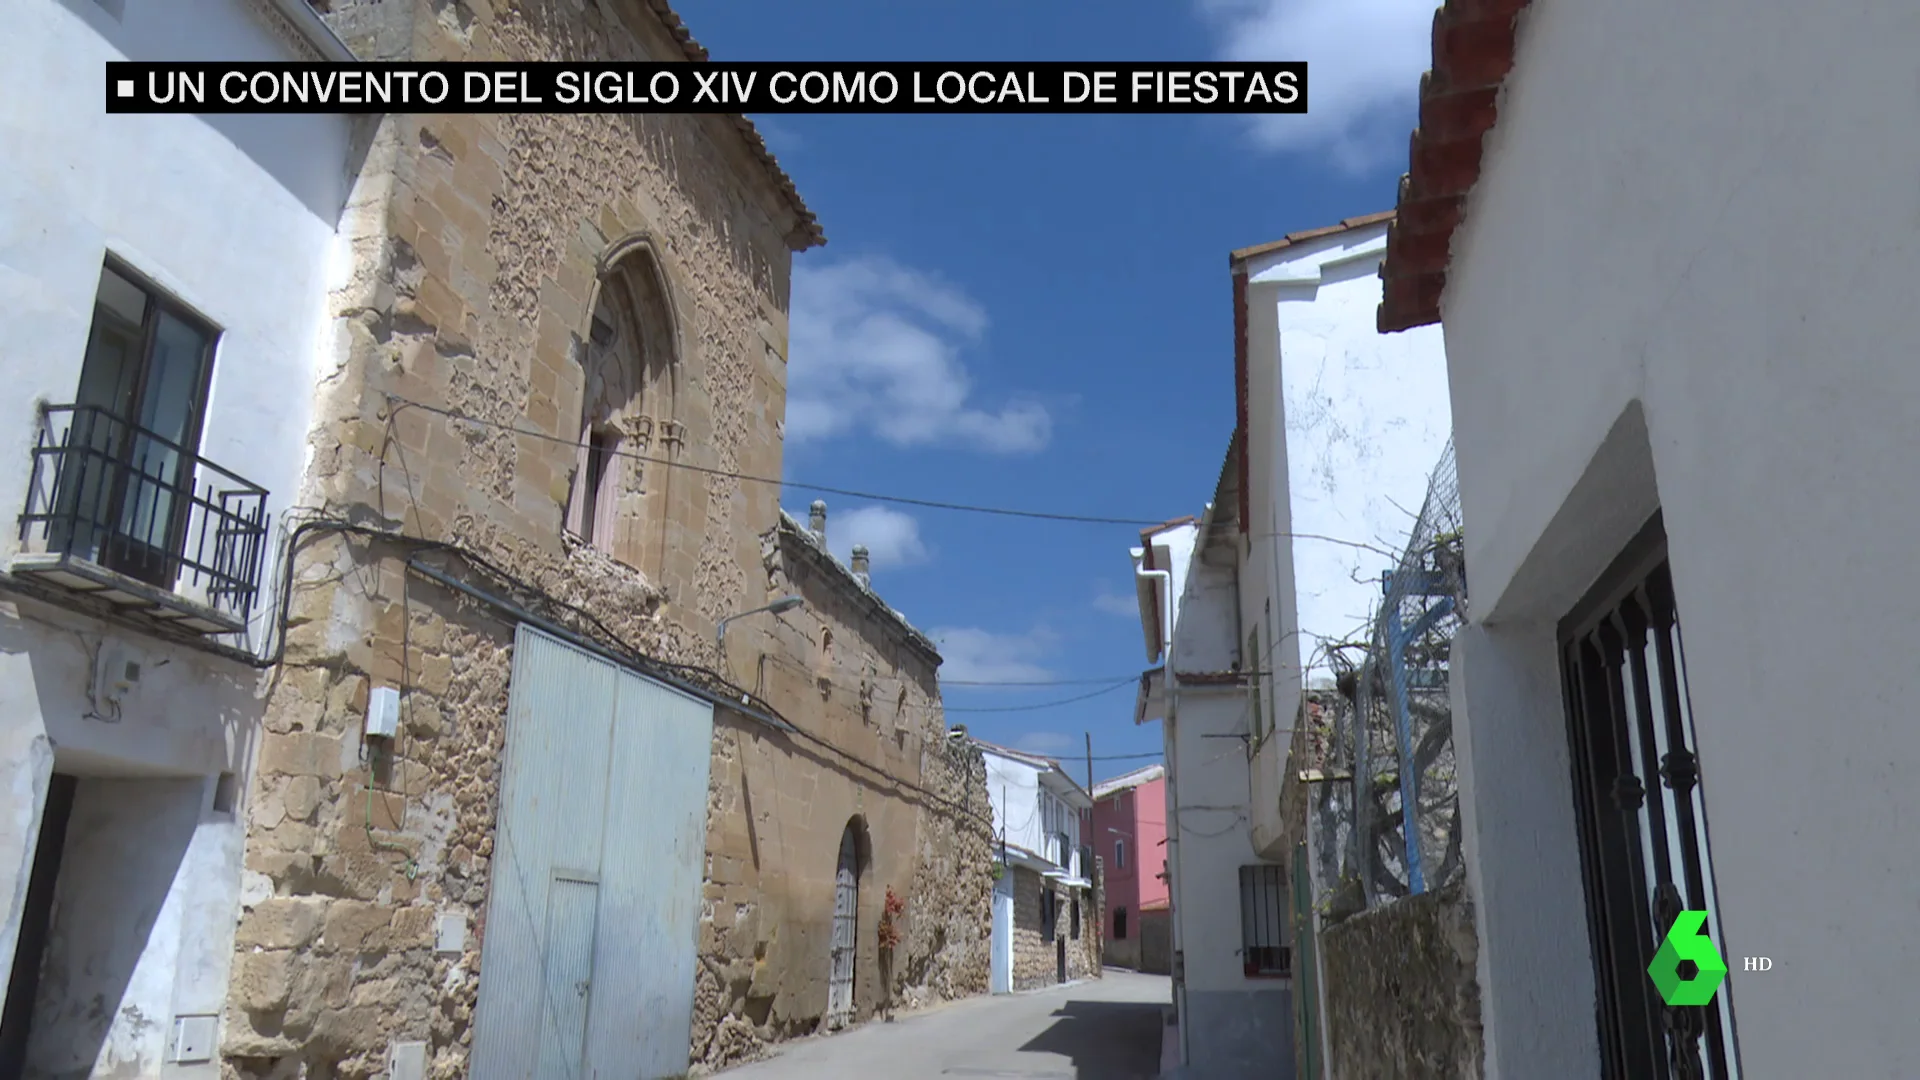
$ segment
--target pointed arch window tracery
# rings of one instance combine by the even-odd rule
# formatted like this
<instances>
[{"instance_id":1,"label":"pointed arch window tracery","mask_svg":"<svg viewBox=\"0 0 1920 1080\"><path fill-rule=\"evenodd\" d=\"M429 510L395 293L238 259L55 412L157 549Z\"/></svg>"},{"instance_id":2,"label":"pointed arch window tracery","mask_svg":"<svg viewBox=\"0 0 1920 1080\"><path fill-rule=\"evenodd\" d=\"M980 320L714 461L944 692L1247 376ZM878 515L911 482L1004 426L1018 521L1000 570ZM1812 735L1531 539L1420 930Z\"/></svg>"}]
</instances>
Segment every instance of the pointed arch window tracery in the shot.
<instances>
[{"instance_id":1,"label":"pointed arch window tracery","mask_svg":"<svg viewBox=\"0 0 1920 1080\"><path fill-rule=\"evenodd\" d=\"M586 340L579 343L575 354L584 371L579 447L566 514L566 530L586 544L650 575L662 572L668 509L675 480L671 464L685 448L685 427L678 419L680 371L674 315L662 272L650 249L642 245L618 258L602 275Z\"/></svg>"}]
</instances>

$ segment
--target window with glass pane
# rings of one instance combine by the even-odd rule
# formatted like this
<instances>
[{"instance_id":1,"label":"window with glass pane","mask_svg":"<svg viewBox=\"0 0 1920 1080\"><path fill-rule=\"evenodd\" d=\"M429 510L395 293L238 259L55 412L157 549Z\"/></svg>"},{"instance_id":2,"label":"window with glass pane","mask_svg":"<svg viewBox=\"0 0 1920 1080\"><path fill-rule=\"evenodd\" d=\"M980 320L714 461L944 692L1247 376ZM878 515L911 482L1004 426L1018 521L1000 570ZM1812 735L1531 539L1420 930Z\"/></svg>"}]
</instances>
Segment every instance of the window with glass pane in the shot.
<instances>
[{"instance_id":1,"label":"window with glass pane","mask_svg":"<svg viewBox=\"0 0 1920 1080\"><path fill-rule=\"evenodd\" d=\"M201 434L216 334L213 327L110 262L102 271L88 343L65 445L57 497L61 525L51 537L57 548L157 586L173 587L195 482L193 463Z\"/></svg>"}]
</instances>

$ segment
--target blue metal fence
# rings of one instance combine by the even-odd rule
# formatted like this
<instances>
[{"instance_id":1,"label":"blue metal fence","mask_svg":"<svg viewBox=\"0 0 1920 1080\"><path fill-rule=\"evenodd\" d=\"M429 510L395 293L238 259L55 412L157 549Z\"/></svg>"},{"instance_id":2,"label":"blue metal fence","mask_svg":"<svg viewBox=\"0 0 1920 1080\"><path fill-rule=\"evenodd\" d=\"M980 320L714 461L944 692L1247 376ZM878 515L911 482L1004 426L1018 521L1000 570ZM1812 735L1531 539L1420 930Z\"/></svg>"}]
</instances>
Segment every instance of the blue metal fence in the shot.
<instances>
[{"instance_id":1,"label":"blue metal fence","mask_svg":"<svg viewBox=\"0 0 1920 1080\"><path fill-rule=\"evenodd\" d=\"M1382 577L1382 602L1364 639L1329 651L1339 675L1337 691L1319 696L1316 705L1330 716L1330 768L1350 782L1318 786L1314 811L1322 879L1336 895L1322 899L1322 908L1358 909L1444 885L1461 871L1459 827L1449 704L1449 651L1453 635L1465 619L1467 600L1457 482L1451 443L1431 476L1427 496L1401 555Z\"/></svg>"}]
</instances>

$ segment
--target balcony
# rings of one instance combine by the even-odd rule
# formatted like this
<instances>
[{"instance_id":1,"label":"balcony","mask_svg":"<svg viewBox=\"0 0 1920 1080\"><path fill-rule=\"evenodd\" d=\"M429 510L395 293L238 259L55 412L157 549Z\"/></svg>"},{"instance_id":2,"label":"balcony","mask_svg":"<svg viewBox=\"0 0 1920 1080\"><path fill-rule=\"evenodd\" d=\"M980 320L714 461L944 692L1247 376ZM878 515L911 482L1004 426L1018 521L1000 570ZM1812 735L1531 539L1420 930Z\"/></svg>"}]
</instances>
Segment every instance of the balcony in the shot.
<instances>
[{"instance_id":1,"label":"balcony","mask_svg":"<svg viewBox=\"0 0 1920 1080\"><path fill-rule=\"evenodd\" d=\"M13 576L111 605L119 612L204 636L241 632L258 595L268 533L265 490L166 439L95 406L44 406L35 445L26 507L21 517L21 551L7 567Z\"/></svg>"}]
</instances>

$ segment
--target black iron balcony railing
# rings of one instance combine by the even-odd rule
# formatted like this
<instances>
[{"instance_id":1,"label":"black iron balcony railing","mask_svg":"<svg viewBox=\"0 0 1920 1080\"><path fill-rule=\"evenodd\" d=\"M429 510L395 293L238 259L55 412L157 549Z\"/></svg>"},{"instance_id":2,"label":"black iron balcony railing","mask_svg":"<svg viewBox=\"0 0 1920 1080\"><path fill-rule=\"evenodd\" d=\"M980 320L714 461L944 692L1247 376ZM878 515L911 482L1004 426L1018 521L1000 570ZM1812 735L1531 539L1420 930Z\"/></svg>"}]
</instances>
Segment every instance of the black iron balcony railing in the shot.
<instances>
[{"instance_id":1,"label":"black iron balcony railing","mask_svg":"<svg viewBox=\"0 0 1920 1080\"><path fill-rule=\"evenodd\" d=\"M21 518L23 550L9 569L74 591L94 594L112 603L204 633L229 633L243 629L258 592L268 533L266 490L161 436L95 406L45 406L33 457L27 504Z\"/></svg>"}]
</instances>

